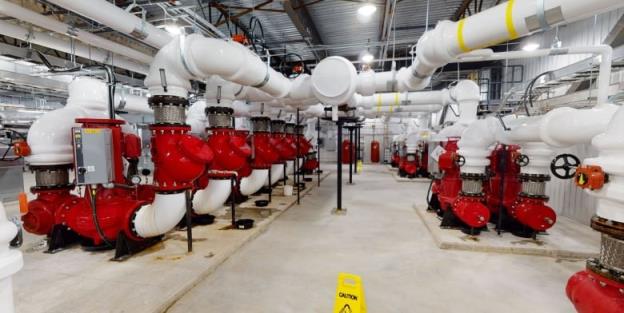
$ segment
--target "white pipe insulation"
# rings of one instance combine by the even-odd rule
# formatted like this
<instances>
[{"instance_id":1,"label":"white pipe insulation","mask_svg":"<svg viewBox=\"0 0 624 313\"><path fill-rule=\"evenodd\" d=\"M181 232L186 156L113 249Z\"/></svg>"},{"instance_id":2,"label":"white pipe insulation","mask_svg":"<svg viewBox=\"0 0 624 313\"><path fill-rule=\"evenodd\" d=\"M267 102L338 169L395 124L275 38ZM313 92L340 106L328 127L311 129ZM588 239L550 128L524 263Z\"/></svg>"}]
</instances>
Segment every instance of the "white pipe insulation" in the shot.
<instances>
[{"instance_id":1,"label":"white pipe insulation","mask_svg":"<svg viewBox=\"0 0 624 313\"><path fill-rule=\"evenodd\" d=\"M587 192L597 198L597 209L596 213L599 217L624 224L624 182L624 165L622 161L624 158L624 125L624 110L620 107L611 120L606 131L596 136L592 140L592 146L596 148L598 152L598 157L584 159L583 165L596 165L601 167L603 171L609 175L609 181L602 188L592 191L587 188Z\"/></svg>"},{"instance_id":2,"label":"white pipe insulation","mask_svg":"<svg viewBox=\"0 0 624 313\"><path fill-rule=\"evenodd\" d=\"M201 215L204 214L209 214L223 207L224 204L227 200L231 193L230 179L211 179L205 189L196 191L193 198L193 208L194 212Z\"/></svg>"},{"instance_id":3,"label":"white pipe insulation","mask_svg":"<svg viewBox=\"0 0 624 313\"><path fill-rule=\"evenodd\" d=\"M154 200L151 204L143 206L137 211L135 218L133 222L136 233L143 238L155 237L163 234L174 228L184 216L186 212L185 199L185 193L180 193L168 194L156 193Z\"/></svg>"},{"instance_id":4,"label":"white pipe insulation","mask_svg":"<svg viewBox=\"0 0 624 313\"><path fill-rule=\"evenodd\" d=\"M284 176L284 164L282 163L280 164L272 164L271 167L270 171L271 175L270 176L271 180L269 182L268 176L267 178L264 185L267 186L272 185L281 180Z\"/></svg>"},{"instance_id":5,"label":"white pipe insulation","mask_svg":"<svg viewBox=\"0 0 624 313\"><path fill-rule=\"evenodd\" d=\"M19 271L23 266L23 257L21 252L17 249L12 249L9 247L10 241L14 238L18 231L16 225L7 219L5 208L0 201L0 312L7 313L14 313L15 309L13 295L12 275Z\"/></svg>"},{"instance_id":6,"label":"white pipe insulation","mask_svg":"<svg viewBox=\"0 0 624 313\"><path fill-rule=\"evenodd\" d=\"M153 60L152 56L112 41L58 21L50 17L45 16L18 5L5 0L0 0L0 14L13 17L17 19L57 33L77 39L91 46L103 49L113 53L127 57L143 63L149 63Z\"/></svg>"},{"instance_id":7,"label":"white pipe insulation","mask_svg":"<svg viewBox=\"0 0 624 313\"><path fill-rule=\"evenodd\" d=\"M52 36L46 33L32 30L4 21L0 20L0 34L42 46L50 48L70 54L74 54L80 57L101 63L115 66L139 73L144 74L148 74L148 67L142 64L122 58L113 58L112 54L99 49L93 48L77 42L72 50L71 44L67 41Z\"/></svg>"},{"instance_id":8,"label":"white pipe insulation","mask_svg":"<svg viewBox=\"0 0 624 313\"><path fill-rule=\"evenodd\" d=\"M31 154L25 158L30 165L50 165L69 164L73 163L73 149L71 133L72 127L80 126L75 122L75 118L108 118L108 92L104 81L87 77L77 77L68 86L69 96L66 105L62 108L48 112L43 115L33 123L28 132L27 141L31 149Z\"/></svg>"},{"instance_id":9,"label":"white pipe insulation","mask_svg":"<svg viewBox=\"0 0 624 313\"><path fill-rule=\"evenodd\" d=\"M269 173L269 169L254 169L249 176L242 178L240 182L240 190L242 195L248 196L253 194L260 190L264 185L268 178Z\"/></svg>"},{"instance_id":10,"label":"white pipe insulation","mask_svg":"<svg viewBox=\"0 0 624 313\"><path fill-rule=\"evenodd\" d=\"M236 42L229 42L219 39L207 38L196 34L188 36L179 36L164 47L158 52L145 80L145 84L152 95L172 95L184 98L188 97L188 92L191 88L190 79L203 79L216 74L227 80L244 85L255 86L273 96L280 98L288 95L292 83L280 73L275 71L250 50Z\"/></svg>"},{"instance_id":11,"label":"white pipe insulation","mask_svg":"<svg viewBox=\"0 0 624 313\"><path fill-rule=\"evenodd\" d=\"M548 0L527 1L512 0L468 17L457 22L447 21L440 21L434 29L423 34L417 43L415 60L409 68L402 68L396 72L371 73L367 72L362 73L358 79L358 90L372 90L376 92L391 91L410 91L424 89L429 83L432 75L437 68L453 62L462 54L484 47L519 38L541 30L547 27L570 23L590 16L615 9L624 6L624 2L620 0L596 0L590 1Z\"/></svg>"},{"instance_id":12,"label":"white pipe insulation","mask_svg":"<svg viewBox=\"0 0 624 313\"><path fill-rule=\"evenodd\" d=\"M123 33L146 43L157 48L161 48L172 40L172 36L164 30L157 28L151 24L105 0L91 0L87 1L65 0L50 0L49 2L69 10L93 20L101 24L108 26L117 31Z\"/></svg>"}]
</instances>

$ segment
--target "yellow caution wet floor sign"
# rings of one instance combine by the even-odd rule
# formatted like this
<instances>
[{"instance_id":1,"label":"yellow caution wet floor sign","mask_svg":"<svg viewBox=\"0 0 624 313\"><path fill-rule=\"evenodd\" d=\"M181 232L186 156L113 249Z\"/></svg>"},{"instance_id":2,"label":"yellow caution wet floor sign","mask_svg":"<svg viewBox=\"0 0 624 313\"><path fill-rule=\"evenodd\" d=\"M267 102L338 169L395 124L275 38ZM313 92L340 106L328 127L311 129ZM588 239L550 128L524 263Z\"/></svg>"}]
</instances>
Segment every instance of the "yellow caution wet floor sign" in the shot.
<instances>
[{"instance_id":1,"label":"yellow caution wet floor sign","mask_svg":"<svg viewBox=\"0 0 624 313\"><path fill-rule=\"evenodd\" d=\"M333 313L365 313L366 311L365 299L363 287L360 276L346 273L340 273L338 278L335 303Z\"/></svg>"}]
</instances>

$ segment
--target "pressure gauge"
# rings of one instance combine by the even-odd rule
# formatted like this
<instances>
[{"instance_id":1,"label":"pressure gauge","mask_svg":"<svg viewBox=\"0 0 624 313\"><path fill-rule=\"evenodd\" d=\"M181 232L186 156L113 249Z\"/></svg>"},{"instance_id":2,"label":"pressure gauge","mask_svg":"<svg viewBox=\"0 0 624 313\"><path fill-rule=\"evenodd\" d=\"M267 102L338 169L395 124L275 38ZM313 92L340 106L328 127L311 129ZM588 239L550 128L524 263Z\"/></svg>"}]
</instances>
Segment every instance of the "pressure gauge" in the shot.
<instances>
[{"instance_id":1,"label":"pressure gauge","mask_svg":"<svg viewBox=\"0 0 624 313\"><path fill-rule=\"evenodd\" d=\"M142 180L140 176L138 175L133 175L130 179L130 180L133 185L137 185L141 183Z\"/></svg>"}]
</instances>

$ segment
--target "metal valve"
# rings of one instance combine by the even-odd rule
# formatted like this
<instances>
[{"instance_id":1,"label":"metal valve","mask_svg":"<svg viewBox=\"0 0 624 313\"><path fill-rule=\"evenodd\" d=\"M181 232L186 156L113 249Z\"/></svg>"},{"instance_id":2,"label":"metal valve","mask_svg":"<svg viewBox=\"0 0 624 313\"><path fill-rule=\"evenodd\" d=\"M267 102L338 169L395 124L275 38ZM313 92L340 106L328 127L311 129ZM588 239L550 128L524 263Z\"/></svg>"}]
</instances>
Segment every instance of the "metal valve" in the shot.
<instances>
[{"instance_id":1,"label":"metal valve","mask_svg":"<svg viewBox=\"0 0 624 313\"><path fill-rule=\"evenodd\" d=\"M514 160L515 164L521 167L525 167L526 166L530 163L530 160L528 156L524 154L519 154Z\"/></svg>"},{"instance_id":2,"label":"metal valve","mask_svg":"<svg viewBox=\"0 0 624 313\"><path fill-rule=\"evenodd\" d=\"M455 160L455 162L457 166L462 167L466 162L465 157L460 155L456 155Z\"/></svg>"},{"instance_id":3,"label":"metal valve","mask_svg":"<svg viewBox=\"0 0 624 313\"><path fill-rule=\"evenodd\" d=\"M576 169L580 164L580 160L575 156L571 154L562 154L555 157L550 166L551 173L556 177L562 179L569 179L575 176Z\"/></svg>"}]
</instances>

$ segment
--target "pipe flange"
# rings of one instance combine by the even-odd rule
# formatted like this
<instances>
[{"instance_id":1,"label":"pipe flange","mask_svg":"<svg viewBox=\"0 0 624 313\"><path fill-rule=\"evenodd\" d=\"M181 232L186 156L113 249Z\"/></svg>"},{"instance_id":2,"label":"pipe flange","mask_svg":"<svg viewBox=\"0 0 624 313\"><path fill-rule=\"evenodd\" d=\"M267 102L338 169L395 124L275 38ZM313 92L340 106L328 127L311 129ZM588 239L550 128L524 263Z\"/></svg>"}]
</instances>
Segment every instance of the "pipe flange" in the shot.
<instances>
[{"instance_id":1,"label":"pipe flange","mask_svg":"<svg viewBox=\"0 0 624 313\"><path fill-rule=\"evenodd\" d=\"M42 192L60 190L71 190L75 188L75 184L71 183L67 183L69 184L63 184L44 186L32 186L30 189L31 193L35 193Z\"/></svg>"},{"instance_id":2,"label":"pipe flange","mask_svg":"<svg viewBox=\"0 0 624 313\"><path fill-rule=\"evenodd\" d=\"M284 132L287 134L295 134L296 124L294 123L286 123L284 128Z\"/></svg>"},{"instance_id":3,"label":"pipe flange","mask_svg":"<svg viewBox=\"0 0 624 313\"><path fill-rule=\"evenodd\" d=\"M594 215L591 220L591 228L595 230L621 240L624 240L624 223L617 222L602 218L596 215Z\"/></svg>"},{"instance_id":4,"label":"pipe flange","mask_svg":"<svg viewBox=\"0 0 624 313\"><path fill-rule=\"evenodd\" d=\"M476 173L460 173L460 178L463 180L478 180L483 181L487 179L487 175L486 174Z\"/></svg>"},{"instance_id":5,"label":"pipe flange","mask_svg":"<svg viewBox=\"0 0 624 313\"><path fill-rule=\"evenodd\" d=\"M214 106L210 106L205 109L205 114L208 115L215 114L228 115L232 115L234 114L234 110L233 109L228 107Z\"/></svg>"},{"instance_id":6,"label":"pipe flange","mask_svg":"<svg viewBox=\"0 0 624 313\"><path fill-rule=\"evenodd\" d=\"M551 179L550 175L540 174L532 174L522 173L518 176L520 181L542 182L546 182L551 180Z\"/></svg>"},{"instance_id":7,"label":"pipe flange","mask_svg":"<svg viewBox=\"0 0 624 313\"><path fill-rule=\"evenodd\" d=\"M274 133L283 133L284 131L285 126L286 122L282 120L272 120L271 123L271 132Z\"/></svg>"},{"instance_id":8,"label":"pipe flange","mask_svg":"<svg viewBox=\"0 0 624 313\"><path fill-rule=\"evenodd\" d=\"M592 272L609 280L611 280L624 285L624 271L621 271L603 266L598 259L592 258L587 260L586 266L587 270Z\"/></svg>"},{"instance_id":9,"label":"pipe flange","mask_svg":"<svg viewBox=\"0 0 624 313\"><path fill-rule=\"evenodd\" d=\"M473 192L475 193L462 191L459 194L460 196L476 198L480 198L485 196L486 195L482 192Z\"/></svg>"},{"instance_id":10,"label":"pipe flange","mask_svg":"<svg viewBox=\"0 0 624 313\"><path fill-rule=\"evenodd\" d=\"M161 106L182 106L186 107L189 106L189 102L187 98L177 96L169 95L156 95L148 98L148 103L150 107Z\"/></svg>"},{"instance_id":11,"label":"pipe flange","mask_svg":"<svg viewBox=\"0 0 624 313\"><path fill-rule=\"evenodd\" d=\"M532 199L540 199L545 201L546 203L549 199L549 197L545 195L539 194L531 194L523 192L520 192L519 195L521 197Z\"/></svg>"}]
</instances>

